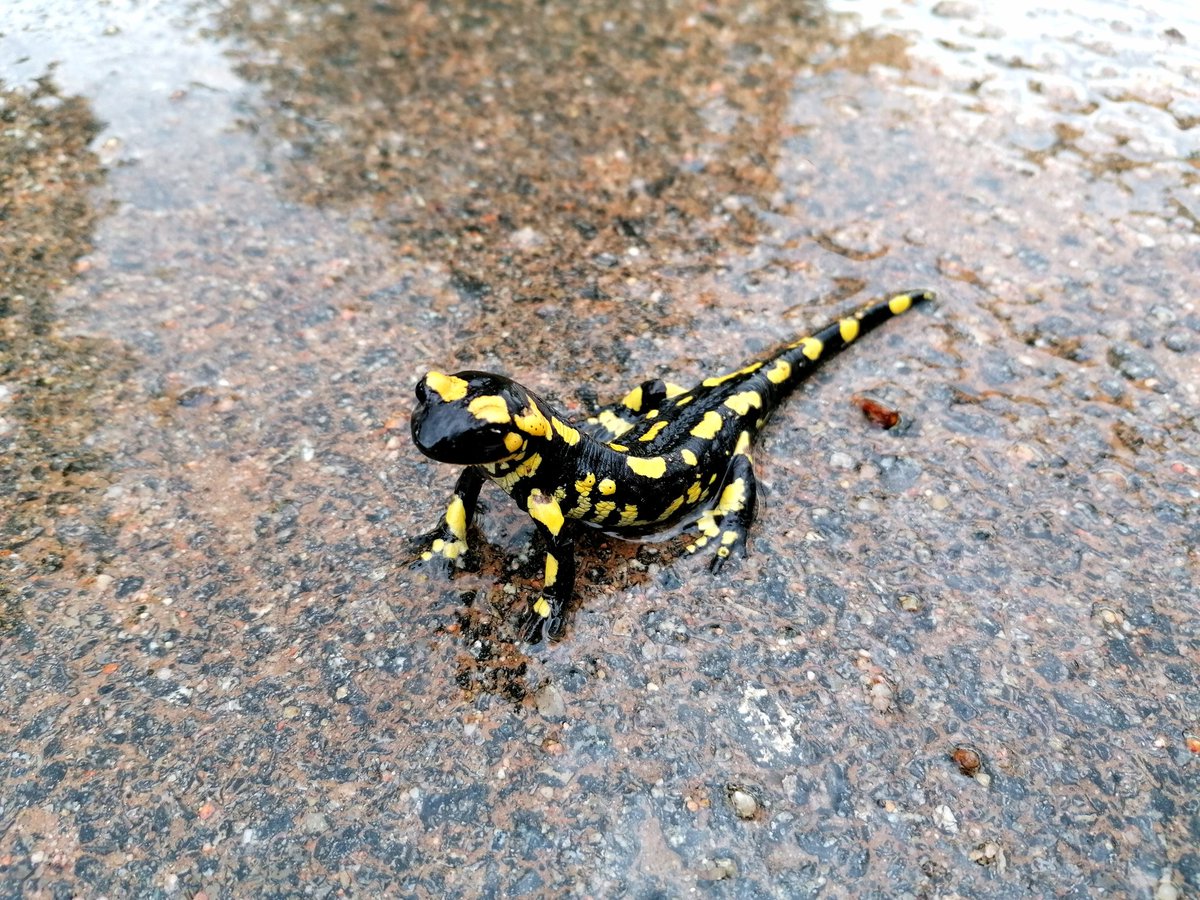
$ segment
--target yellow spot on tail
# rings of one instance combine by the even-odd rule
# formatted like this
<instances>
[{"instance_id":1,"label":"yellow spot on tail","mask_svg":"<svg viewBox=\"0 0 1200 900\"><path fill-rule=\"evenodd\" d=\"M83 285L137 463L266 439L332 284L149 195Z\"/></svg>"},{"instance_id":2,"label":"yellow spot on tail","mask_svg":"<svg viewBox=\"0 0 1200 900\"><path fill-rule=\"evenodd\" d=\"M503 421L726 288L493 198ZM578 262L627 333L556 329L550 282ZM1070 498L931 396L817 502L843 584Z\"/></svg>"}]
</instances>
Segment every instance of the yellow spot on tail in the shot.
<instances>
[{"instance_id":1,"label":"yellow spot on tail","mask_svg":"<svg viewBox=\"0 0 1200 900\"><path fill-rule=\"evenodd\" d=\"M427 386L438 394L444 402L453 402L464 398L468 391L468 382L455 376L449 376L436 371L431 371L425 377L425 382Z\"/></svg>"},{"instance_id":2,"label":"yellow spot on tail","mask_svg":"<svg viewBox=\"0 0 1200 900\"><path fill-rule=\"evenodd\" d=\"M511 416L507 405L502 397L495 395L487 395L474 398L468 405L468 410L476 419L497 424L505 424L511 421Z\"/></svg>"},{"instance_id":3,"label":"yellow spot on tail","mask_svg":"<svg viewBox=\"0 0 1200 900\"><path fill-rule=\"evenodd\" d=\"M648 429L646 433L639 437L639 441L647 442L652 440L669 425L669 421L663 420L655 423Z\"/></svg>"},{"instance_id":4,"label":"yellow spot on tail","mask_svg":"<svg viewBox=\"0 0 1200 900\"><path fill-rule=\"evenodd\" d=\"M535 489L530 492L527 502L527 508L530 515L533 519L544 526L553 536L557 536L560 532L564 523L564 516L558 502L552 497L544 496L539 489Z\"/></svg>"},{"instance_id":5,"label":"yellow spot on tail","mask_svg":"<svg viewBox=\"0 0 1200 900\"><path fill-rule=\"evenodd\" d=\"M640 475L649 478L660 478L666 473L666 460L660 456L648 458L632 457L627 458L627 462L631 470Z\"/></svg>"},{"instance_id":6,"label":"yellow spot on tail","mask_svg":"<svg viewBox=\"0 0 1200 900\"><path fill-rule=\"evenodd\" d=\"M516 453L523 449L526 442L520 435L514 432L509 432L504 436L503 441L507 449L512 453Z\"/></svg>"},{"instance_id":7,"label":"yellow spot on tail","mask_svg":"<svg viewBox=\"0 0 1200 900\"><path fill-rule=\"evenodd\" d=\"M579 432L571 426L565 424L555 417L551 417L551 422L552 428L566 444L573 446L579 442L580 438Z\"/></svg>"},{"instance_id":8,"label":"yellow spot on tail","mask_svg":"<svg viewBox=\"0 0 1200 900\"><path fill-rule=\"evenodd\" d=\"M756 409L762 407L762 396L756 391L749 390L741 392L729 397L724 401L724 405L733 410L739 415L746 415L752 407Z\"/></svg>"},{"instance_id":9,"label":"yellow spot on tail","mask_svg":"<svg viewBox=\"0 0 1200 900\"><path fill-rule=\"evenodd\" d=\"M801 351L806 358L815 361L820 357L823 352L824 348L823 342L815 337L804 337L800 342Z\"/></svg>"},{"instance_id":10,"label":"yellow spot on tail","mask_svg":"<svg viewBox=\"0 0 1200 900\"><path fill-rule=\"evenodd\" d=\"M839 330L842 340L847 343L852 341L859 335L859 321L854 318L842 318L839 323Z\"/></svg>"},{"instance_id":11,"label":"yellow spot on tail","mask_svg":"<svg viewBox=\"0 0 1200 900\"><path fill-rule=\"evenodd\" d=\"M544 597L539 597L533 604L533 610L540 618L548 618L551 613L551 607Z\"/></svg>"},{"instance_id":12,"label":"yellow spot on tail","mask_svg":"<svg viewBox=\"0 0 1200 900\"><path fill-rule=\"evenodd\" d=\"M530 400L524 414L514 416L514 422L521 431L533 437L551 438L551 427L549 422L534 402Z\"/></svg>"},{"instance_id":13,"label":"yellow spot on tail","mask_svg":"<svg viewBox=\"0 0 1200 900\"><path fill-rule=\"evenodd\" d=\"M783 383L790 377L792 368L790 364L787 360L780 359L775 364L767 373L767 377L772 383L777 384Z\"/></svg>"},{"instance_id":14,"label":"yellow spot on tail","mask_svg":"<svg viewBox=\"0 0 1200 900\"><path fill-rule=\"evenodd\" d=\"M696 466L698 463L698 457L691 449L685 448L680 451L680 454L685 463L691 466Z\"/></svg>"},{"instance_id":15,"label":"yellow spot on tail","mask_svg":"<svg viewBox=\"0 0 1200 900\"><path fill-rule=\"evenodd\" d=\"M450 502L445 517L446 524L457 539L464 539L466 535L466 516L464 504L460 497L454 496Z\"/></svg>"},{"instance_id":16,"label":"yellow spot on tail","mask_svg":"<svg viewBox=\"0 0 1200 900\"><path fill-rule=\"evenodd\" d=\"M601 494L610 495L614 493L616 489L616 485L614 480L610 478L605 478L599 482L598 488Z\"/></svg>"},{"instance_id":17,"label":"yellow spot on tail","mask_svg":"<svg viewBox=\"0 0 1200 900\"><path fill-rule=\"evenodd\" d=\"M706 412L702 420L690 430L690 435L704 439L712 439L718 434L723 424L723 420L719 413L711 410Z\"/></svg>"},{"instance_id":18,"label":"yellow spot on tail","mask_svg":"<svg viewBox=\"0 0 1200 900\"><path fill-rule=\"evenodd\" d=\"M889 299L888 304L889 311L894 315L899 315L909 309L912 304L912 297L908 294L900 294Z\"/></svg>"},{"instance_id":19,"label":"yellow spot on tail","mask_svg":"<svg viewBox=\"0 0 1200 900\"><path fill-rule=\"evenodd\" d=\"M627 394L621 402L623 406L634 412L640 412L643 402L643 391L640 385Z\"/></svg>"},{"instance_id":20,"label":"yellow spot on tail","mask_svg":"<svg viewBox=\"0 0 1200 900\"><path fill-rule=\"evenodd\" d=\"M555 584L558 574L559 564L555 556L550 553L546 553L544 586L548 588Z\"/></svg>"},{"instance_id":21,"label":"yellow spot on tail","mask_svg":"<svg viewBox=\"0 0 1200 900\"><path fill-rule=\"evenodd\" d=\"M745 375L751 374L763 366L763 362L754 362L738 370L725 374L708 378L703 381L702 385L706 387L714 387L726 382Z\"/></svg>"}]
</instances>

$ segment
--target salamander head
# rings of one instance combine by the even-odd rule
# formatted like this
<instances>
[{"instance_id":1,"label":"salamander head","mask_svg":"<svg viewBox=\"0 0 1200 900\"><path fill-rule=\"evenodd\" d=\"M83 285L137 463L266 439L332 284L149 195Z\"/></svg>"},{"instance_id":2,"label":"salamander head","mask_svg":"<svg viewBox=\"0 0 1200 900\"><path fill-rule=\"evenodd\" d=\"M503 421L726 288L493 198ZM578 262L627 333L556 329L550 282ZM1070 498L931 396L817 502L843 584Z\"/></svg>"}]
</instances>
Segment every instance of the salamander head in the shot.
<instances>
[{"instance_id":1,"label":"salamander head","mask_svg":"<svg viewBox=\"0 0 1200 900\"><path fill-rule=\"evenodd\" d=\"M480 465L497 462L519 455L525 448L530 438L543 437L550 429L550 425L526 390L503 376L471 371L448 375L435 371L428 374L416 384L417 406L412 415L411 426L414 443L422 453L440 462L462 465Z\"/></svg>"}]
</instances>

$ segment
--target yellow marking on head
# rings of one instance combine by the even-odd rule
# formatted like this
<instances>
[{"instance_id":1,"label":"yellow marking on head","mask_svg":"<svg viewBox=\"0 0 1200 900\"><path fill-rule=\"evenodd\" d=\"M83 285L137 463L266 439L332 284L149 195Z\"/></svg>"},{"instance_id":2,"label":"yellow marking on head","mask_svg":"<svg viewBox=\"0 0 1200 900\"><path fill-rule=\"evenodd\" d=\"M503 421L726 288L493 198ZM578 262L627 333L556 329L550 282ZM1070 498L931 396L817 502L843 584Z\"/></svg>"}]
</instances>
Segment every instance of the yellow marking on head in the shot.
<instances>
[{"instance_id":1,"label":"yellow marking on head","mask_svg":"<svg viewBox=\"0 0 1200 900\"><path fill-rule=\"evenodd\" d=\"M533 453L504 475L493 479L498 486L507 493L511 493L517 482L534 474L540 466L542 459L541 454Z\"/></svg>"},{"instance_id":2,"label":"yellow marking on head","mask_svg":"<svg viewBox=\"0 0 1200 900\"><path fill-rule=\"evenodd\" d=\"M677 498L669 505L666 508L657 518L658 521L663 521L667 519L677 511L682 505L684 503L685 497L681 495L681 496Z\"/></svg>"},{"instance_id":3,"label":"yellow marking on head","mask_svg":"<svg viewBox=\"0 0 1200 900\"><path fill-rule=\"evenodd\" d=\"M528 402L527 411L513 417L514 423L524 433L534 437L551 438L552 434L550 423L531 398Z\"/></svg>"},{"instance_id":4,"label":"yellow marking on head","mask_svg":"<svg viewBox=\"0 0 1200 900\"><path fill-rule=\"evenodd\" d=\"M775 384L779 384L785 382L790 377L792 368L788 360L780 359L774 365L767 373L768 380Z\"/></svg>"},{"instance_id":5,"label":"yellow marking on head","mask_svg":"<svg viewBox=\"0 0 1200 900\"><path fill-rule=\"evenodd\" d=\"M761 408L763 404L762 397L757 391L747 390L731 396L726 399L723 405L733 410L739 415L746 415L751 408Z\"/></svg>"},{"instance_id":6,"label":"yellow marking on head","mask_svg":"<svg viewBox=\"0 0 1200 900\"><path fill-rule=\"evenodd\" d=\"M601 494L612 495L616 490L616 484L614 480L610 478L605 478L599 482L598 488Z\"/></svg>"},{"instance_id":7,"label":"yellow marking on head","mask_svg":"<svg viewBox=\"0 0 1200 900\"><path fill-rule=\"evenodd\" d=\"M425 384L442 398L443 402L453 402L464 398L468 392L468 382L455 376L448 376L443 373L431 370L425 377Z\"/></svg>"},{"instance_id":8,"label":"yellow marking on head","mask_svg":"<svg viewBox=\"0 0 1200 900\"><path fill-rule=\"evenodd\" d=\"M572 427L562 422L556 417L551 417L551 425L553 429L566 444L572 446L578 443L580 439L580 435L578 431Z\"/></svg>"},{"instance_id":9,"label":"yellow marking on head","mask_svg":"<svg viewBox=\"0 0 1200 900\"><path fill-rule=\"evenodd\" d=\"M537 488L530 492L527 502L527 508L530 515L533 519L543 525L553 536L557 536L560 532L564 523L564 516L557 500L552 497L546 497Z\"/></svg>"},{"instance_id":10,"label":"yellow marking on head","mask_svg":"<svg viewBox=\"0 0 1200 900\"><path fill-rule=\"evenodd\" d=\"M461 498L455 495L450 502L445 516L445 520L452 533L457 539L464 539L466 535L466 514L464 504Z\"/></svg>"},{"instance_id":11,"label":"yellow marking on head","mask_svg":"<svg viewBox=\"0 0 1200 900\"><path fill-rule=\"evenodd\" d=\"M503 441L506 448L512 453L516 453L523 449L526 442L520 435L514 432L510 432L504 435Z\"/></svg>"},{"instance_id":12,"label":"yellow marking on head","mask_svg":"<svg viewBox=\"0 0 1200 900\"><path fill-rule=\"evenodd\" d=\"M629 448L627 446L614 443L608 444L609 448L615 451L624 453L628 451Z\"/></svg>"},{"instance_id":13,"label":"yellow marking on head","mask_svg":"<svg viewBox=\"0 0 1200 900\"><path fill-rule=\"evenodd\" d=\"M803 355L809 359L815 361L820 357L824 349L824 345L822 341L816 338L810 336L802 339L799 343Z\"/></svg>"},{"instance_id":14,"label":"yellow marking on head","mask_svg":"<svg viewBox=\"0 0 1200 900\"><path fill-rule=\"evenodd\" d=\"M640 412L643 402L643 393L642 386L639 385L627 394L621 401L622 405L634 412Z\"/></svg>"},{"instance_id":15,"label":"yellow marking on head","mask_svg":"<svg viewBox=\"0 0 1200 900\"><path fill-rule=\"evenodd\" d=\"M698 463L698 457L690 448L685 448L680 451L681 458L685 461L684 462L690 466L696 466Z\"/></svg>"},{"instance_id":16,"label":"yellow marking on head","mask_svg":"<svg viewBox=\"0 0 1200 900\"><path fill-rule=\"evenodd\" d=\"M597 418L598 422L614 437L619 437L631 429L634 426L620 417L610 410L605 410L600 412Z\"/></svg>"},{"instance_id":17,"label":"yellow marking on head","mask_svg":"<svg viewBox=\"0 0 1200 900\"><path fill-rule=\"evenodd\" d=\"M700 498L702 490L701 486L699 482L695 482L687 489L686 497L689 504L695 504Z\"/></svg>"},{"instance_id":18,"label":"yellow marking on head","mask_svg":"<svg viewBox=\"0 0 1200 900\"><path fill-rule=\"evenodd\" d=\"M627 462L631 470L644 477L657 479L664 475L667 468L665 459L661 456L649 457L651 458L628 457Z\"/></svg>"},{"instance_id":19,"label":"yellow marking on head","mask_svg":"<svg viewBox=\"0 0 1200 900\"><path fill-rule=\"evenodd\" d=\"M548 618L551 613L551 606L545 598L539 596L532 606L534 612L539 616L543 618Z\"/></svg>"},{"instance_id":20,"label":"yellow marking on head","mask_svg":"<svg viewBox=\"0 0 1200 900\"><path fill-rule=\"evenodd\" d=\"M851 317L841 319L839 323L839 330L842 340L847 343L851 342L859 335L859 321Z\"/></svg>"},{"instance_id":21,"label":"yellow marking on head","mask_svg":"<svg viewBox=\"0 0 1200 900\"><path fill-rule=\"evenodd\" d=\"M618 524L622 526L632 525L637 520L639 513L637 505L633 504L627 504L622 511L620 519Z\"/></svg>"},{"instance_id":22,"label":"yellow marking on head","mask_svg":"<svg viewBox=\"0 0 1200 900\"><path fill-rule=\"evenodd\" d=\"M474 398L468 405L467 409L474 417L480 420L497 424L505 424L511 421L510 412L506 403L502 397L495 395L485 395Z\"/></svg>"},{"instance_id":23,"label":"yellow marking on head","mask_svg":"<svg viewBox=\"0 0 1200 900\"><path fill-rule=\"evenodd\" d=\"M749 450L751 443L751 438L748 431L742 431L735 446L734 455L745 455L749 457Z\"/></svg>"},{"instance_id":24,"label":"yellow marking on head","mask_svg":"<svg viewBox=\"0 0 1200 900\"><path fill-rule=\"evenodd\" d=\"M723 420L719 413L711 410L706 412L702 420L690 430L690 435L704 439L712 439L718 434L723 424Z\"/></svg>"},{"instance_id":25,"label":"yellow marking on head","mask_svg":"<svg viewBox=\"0 0 1200 900\"><path fill-rule=\"evenodd\" d=\"M576 491L581 495L585 495L589 494L596 483L596 477L594 473L590 472L582 479L576 480L575 485Z\"/></svg>"},{"instance_id":26,"label":"yellow marking on head","mask_svg":"<svg viewBox=\"0 0 1200 900\"><path fill-rule=\"evenodd\" d=\"M912 297L908 294L900 294L889 299L888 304L889 311L894 315L899 315L908 310L912 304Z\"/></svg>"},{"instance_id":27,"label":"yellow marking on head","mask_svg":"<svg viewBox=\"0 0 1200 900\"><path fill-rule=\"evenodd\" d=\"M639 441L646 442L653 440L660 433L670 424L666 419L655 423L648 429L646 433L639 437Z\"/></svg>"},{"instance_id":28,"label":"yellow marking on head","mask_svg":"<svg viewBox=\"0 0 1200 900\"><path fill-rule=\"evenodd\" d=\"M592 520L596 523L602 523L616 508L616 503L612 501L606 500L596 503Z\"/></svg>"},{"instance_id":29,"label":"yellow marking on head","mask_svg":"<svg viewBox=\"0 0 1200 900\"><path fill-rule=\"evenodd\" d=\"M557 580L559 565L558 561L552 553L546 553L544 585L547 588L551 587Z\"/></svg>"}]
</instances>

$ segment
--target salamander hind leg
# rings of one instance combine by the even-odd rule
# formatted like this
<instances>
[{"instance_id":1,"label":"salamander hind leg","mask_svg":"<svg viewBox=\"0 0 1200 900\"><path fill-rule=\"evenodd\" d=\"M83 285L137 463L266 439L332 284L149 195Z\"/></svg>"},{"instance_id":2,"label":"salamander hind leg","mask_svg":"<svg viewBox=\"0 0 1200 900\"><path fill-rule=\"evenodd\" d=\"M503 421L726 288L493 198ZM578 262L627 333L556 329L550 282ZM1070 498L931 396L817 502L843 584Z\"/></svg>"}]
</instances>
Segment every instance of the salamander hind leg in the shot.
<instances>
[{"instance_id":1,"label":"salamander hind leg","mask_svg":"<svg viewBox=\"0 0 1200 900\"><path fill-rule=\"evenodd\" d=\"M757 486L749 456L739 453L732 458L721 493L714 506L703 513L696 524L700 534L686 549L692 553L711 544L715 550L709 569L714 573L720 572L727 561L737 553L744 557L747 552L747 536L755 515Z\"/></svg>"}]
</instances>

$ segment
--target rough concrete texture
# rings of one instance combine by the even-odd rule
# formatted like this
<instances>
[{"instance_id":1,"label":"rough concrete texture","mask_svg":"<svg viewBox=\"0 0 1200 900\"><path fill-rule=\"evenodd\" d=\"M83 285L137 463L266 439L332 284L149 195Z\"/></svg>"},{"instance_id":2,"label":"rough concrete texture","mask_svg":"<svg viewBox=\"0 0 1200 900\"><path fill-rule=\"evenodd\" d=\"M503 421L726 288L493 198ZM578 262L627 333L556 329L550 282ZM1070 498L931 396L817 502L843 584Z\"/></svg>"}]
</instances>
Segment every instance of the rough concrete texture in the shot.
<instances>
[{"instance_id":1,"label":"rough concrete texture","mask_svg":"<svg viewBox=\"0 0 1200 900\"><path fill-rule=\"evenodd\" d=\"M1177 897L1200 892L1200 615L1197 611L1200 375L1200 21L1190 3L980 4L390 3L259 0L103 4L19 0L0 11L0 889L2 897L488 896ZM755 454L762 501L749 559L716 579L675 540L638 546L598 536L581 540L578 598L564 642L532 649L515 641L514 617L541 576L528 521L498 493L487 493L468 570L446 579L412 567L413 539L435 523L456 473L421 458L406 437L412 385L427 368L501 370L579 414L651 376L699 380L871 298L906 286L936 289L938 308L893 322L821 372L775 419ZM902 414L896 429L879 429L852 398L867 392Z\"/></svg>"}]
</instances>

